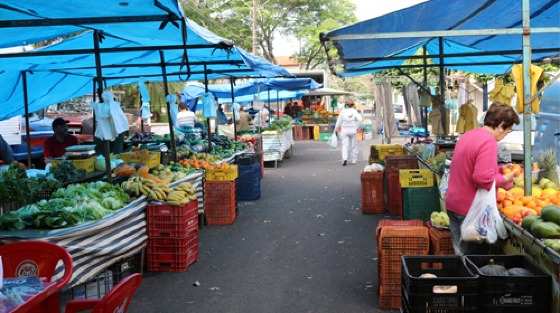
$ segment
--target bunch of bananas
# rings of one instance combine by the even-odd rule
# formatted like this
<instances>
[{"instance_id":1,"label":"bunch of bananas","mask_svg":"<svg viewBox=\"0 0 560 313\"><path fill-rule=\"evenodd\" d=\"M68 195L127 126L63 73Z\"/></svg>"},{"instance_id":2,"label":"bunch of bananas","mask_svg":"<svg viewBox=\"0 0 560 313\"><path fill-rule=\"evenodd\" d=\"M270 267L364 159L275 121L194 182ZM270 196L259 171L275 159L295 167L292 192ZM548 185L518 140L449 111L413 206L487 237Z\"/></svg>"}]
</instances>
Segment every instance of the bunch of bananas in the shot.
<instances>
[{"instance_id":1,"label":"bunch of bananas","mask_svg":"<svg viewBox=\"0 0 560 313\"><path fill-rule=\"evenodd\" d=\"M134 176L122 183L122 188L126 191L133 196L138 196L143 195L153 200L160 201L165 201L167 198L167 194L173 192L167 185L163 184L159 184L151 180L136 176Z\"/></svg>"},{"instance_id":2,"label":"bunch of bananas","mask_svg":"<svg viewBox=\"0 0 560 313\"><path fill-rule=\"evenodd\" d=\"M167 195L167 203L174 205L183 205L197 199L196 190L192 184L188 183L183 183L179 185Z\"/></svg>"}]
</instances>

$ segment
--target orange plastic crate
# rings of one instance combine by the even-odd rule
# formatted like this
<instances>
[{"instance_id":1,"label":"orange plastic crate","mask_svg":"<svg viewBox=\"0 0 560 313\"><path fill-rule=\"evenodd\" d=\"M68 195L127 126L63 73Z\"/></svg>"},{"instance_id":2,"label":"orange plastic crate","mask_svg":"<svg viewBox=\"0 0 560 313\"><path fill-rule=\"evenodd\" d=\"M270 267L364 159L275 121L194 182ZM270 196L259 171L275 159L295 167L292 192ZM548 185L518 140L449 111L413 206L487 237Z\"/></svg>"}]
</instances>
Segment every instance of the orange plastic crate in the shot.
<instances>
[{"instance_id":1,"label":"orange plastic crate","mask_svg":"<svg viewBox=\"0 0 560 313\"><path fill-rule=\"evenodd\" d=\"M384 212L384 206L383 179L384 175L382 171L377 172L362 172L361 175L361 207L362 213L367 214L379 214Z\"/></svg>"},{"instance_id":2,"label":"orange plastic crate","mask_svg":"<svg viewBox=\"0 0 560 313\"><path fill-rule=\"evenodd\" d=\"M237 199L236 198L236 181L205 181L205 191L204 195L205 201L205 214L206 220L209 225L225 225L232 224L236 218Z\"/></svg>"},{"instance_id":3,"label":"orange plastic crate","mask_svg":"<svg viewBox=\"0 0 560 313\"><path fill-rule=\"evenodd\" d=\"M392 286L382 285L379 289L379 308L386 310L397 310L401 308L401 293L400 286Z\"/></svg>"},{"instance_id":4,"label":"orange plastic crate","mask_svg":"<svg viewBox=\"0 0 560 313\"><path fill-rule=\"evenodd\" d=\"M430 227L429 231L431 246L431 254L436 255L455 255L454 251L451 234L449 230L438 229L434 227Z\"/></svg>"}]
</instances>

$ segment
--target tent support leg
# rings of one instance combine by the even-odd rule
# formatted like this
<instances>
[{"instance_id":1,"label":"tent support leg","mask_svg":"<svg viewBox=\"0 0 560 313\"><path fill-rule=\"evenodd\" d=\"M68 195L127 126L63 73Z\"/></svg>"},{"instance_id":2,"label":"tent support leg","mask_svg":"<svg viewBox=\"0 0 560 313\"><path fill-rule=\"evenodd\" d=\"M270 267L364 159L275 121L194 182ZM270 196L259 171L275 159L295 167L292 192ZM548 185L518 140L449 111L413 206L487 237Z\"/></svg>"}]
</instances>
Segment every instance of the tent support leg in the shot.
<instances>
[{"instance_id":1,"label":"tent support leg","mask_svg":"<svg viewBox=\"0 0 560 313\"><path fill-rule=\"evenodd\" d=\"M423 85L428 95L431 95L431 91L429 89L428 82L427 61L426 57L427 51L426 45L424 45L422 49L423 57L424 55L423 62ZM426 132L427 132L428 128L428 110L427 106L422 108L423 116L422 125Z\"/></svg>"},{"instance_id":2,"label":"tent support leg","mask_svg":"<svg viewBox=\"0 0 560 313\"><path fill-rule=\"evenodd\" d=\"M92 92L93 98L93 102L95 102L97 101L96 92L96 80L94 77L93 81L92 86L93 84L93 94ZM95 134L97 125L96 124L95 112L96 111L92 110L93 120L93 135L95 139Z\"/></svg>"},{"instance_id":3,"label":"tent support leg","mask_svg":"<svg viewBox=\"0 0 560 313\"><path fill-rule=\"evenodd\" d=\"M443 38L439 36L438 40L439 46L439 81L440 97L441 103L440 108L443 129L445 134L449 134L449 126L447 122L447 111L445 108L445 90L446 86L445 81L444 55Z\"/></svg>"},{"instance_id":4,"label":"tent support leg","mask_svg":"<svg viewBox=\"0 0 560 313\"><path fill-rule=\"evenodd\" d=\"M171 117L171 110L170 112L171 104L167 101L167 97L169 94L169 89L167 77L167 72L165 62L165 58L164 53L161 49L159 52L160 58L162 75L164 88L166 99L166 104L169 123L170 137L170 145L172 156L172 161L177 161L176 144L174 128L173 121Z\"/></svg>"},{"instance_id":5,"label":"tent support leg","mask_svg":"<svg viewBox=\"0 0 560 313\"><path fill-rule=\"evenodd\" d=\"M230 88L231 94L232 112L233 112L232 117L234 132L234 140L238 139L237 138L237 131L235 111L233 108L235 102L234 85L234 77L230 78Z\"/></svg>"},{"instance_id":6,"label":"tent support leg","mask_svg":"<svg viewBox=\"0 0 560 313\"><path fill-rule=\"evenodd\" d=\"M22 77L24 104L25 123L26 131L27 156L27 168L31 168L32 165L31 148L30 127L29 122L29 110L28 93L27 78L27 74L26 70L21 72Z\"/></svg>"},{"instance_id":7,"label":"tent support leg","mask_svg":"<svg viewBox=\"0 0 560 313\"><path fill-rule=\"evenodd\" d=\"M280 116L280 109L279 96L279 92L280 91L276 90L276 101L277 107L276 105L277 109L277 117L279 120Z\"/></svg>"},{"instance_id":8,"label":"tent support leg","mask_svg":"<svg viewBox=\"0 0 560 313\"><path fill-rule=\"evenodd\" d=\"M268 90L268 103L267 101L268 105L269 117L268 122L269 126L271 125L270 112L271 106L270 91L270 87Z\"/></svg>"},{"instance_id":9,"label":"tent support leg","mask_svg":"<svg viewBox=\"0 0 560 313\"><path fill-rule=\"evenodd\" d=\"M97 97L99 98L99 102L102 103L103 101L102 95L103 91L103 82L101 62L99 45L101 34L99 30L95 30L93 34L94 41L95 61L96 69L96 73ZM104 139L104 148L105 166L106 174L108 182L112 182L111 170L110 155L110 142Z\"/></svg>"},{"instance_id":10,"label":"tent support leg","mask_svg":"<svg viewBox=\"0 0 560 313\"><path fill-rule=\"evenodd\" d=\"M483 85L483 110L484 112L487 111L489 106L488 105L488 86L487 82L484 82Z\"/></svg>"},{"instance_id":11,"label":"tent support leg","mask_svg":"<svg viewBox=\"0 0 560 313\"><path fill-rule=\"evenodd\" d=\"M523 34L522 38L523 52L523 84L524 106L523 119L524 145L524 177L525 195L530 196L532 192L532 165L532 152L531 101L531 75L530 75L532 51L531 52L530 4L530 0L522 0L522 14Z\"/></svg>"},{"instance_id":12,"label":"tent support leg","mask_svg":"<svg viewBox=\"0 0 560 313\"><path fill-rule=\"evenodd\" d=\"M212 150L212 146L211 137L212 139L211 127L210 118L207 118L207 132L208 148L208 152L211 152ZM208 93L209 91L209 87L208 72L207 65L204 65L204 81L205 93Z\"/></svg>"}]
</instances>

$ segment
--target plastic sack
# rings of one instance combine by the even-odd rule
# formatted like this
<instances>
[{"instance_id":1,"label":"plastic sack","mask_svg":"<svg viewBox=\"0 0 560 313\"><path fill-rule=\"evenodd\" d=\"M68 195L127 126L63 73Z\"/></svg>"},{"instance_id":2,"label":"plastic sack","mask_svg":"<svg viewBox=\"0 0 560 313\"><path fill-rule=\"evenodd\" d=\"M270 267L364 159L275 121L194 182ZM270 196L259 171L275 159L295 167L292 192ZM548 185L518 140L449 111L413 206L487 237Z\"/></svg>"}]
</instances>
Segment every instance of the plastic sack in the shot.
<instances>
[{"instance_id":1,"label":"plastic sack","mask_svg":"<svg viewBox=\"0 0 560 313\"><path fill-rule=\"evenodd\" d=\"M384 166L380 164L376 163L375 163L365 166L363 172L371 172L384 171Z\"/></svg>"},{"instance_id":2,"label":"plastic sack","mask_svg":"<svg viewBox=\"0 0 560 313\"><path fill-rule=\"evenodd\" d=\"M495 181L490 190L479 189L476 194L472 204L461 226L461 240L468 242L480 242L485 241L491 244L495 243L499 237L503 239L507 238L507 232L504 225L496 204L496 194Z\"/></svg>"},{"instance_id":3,"label":"plastic sack","mask_svg":"<svg viewBox=\"0 0 560 313\"><path fill-rule=\"evenodd\" d=\"M333 132L333 133L329 141L329 145L333 148L336 149L338 146L338 137L336 132Z\"/></svg>"},{"instance_id":4,"label":"plastic sack","mask_svg":"<svg viewBox=\"0 0 560 313\"><path fill-rule=\"evenodd\" d=\"M448 169L445 169L440 181L438 188L439 188L441 198L444 199L448 189L449 171Z\"/></svg>"}]
</instances>

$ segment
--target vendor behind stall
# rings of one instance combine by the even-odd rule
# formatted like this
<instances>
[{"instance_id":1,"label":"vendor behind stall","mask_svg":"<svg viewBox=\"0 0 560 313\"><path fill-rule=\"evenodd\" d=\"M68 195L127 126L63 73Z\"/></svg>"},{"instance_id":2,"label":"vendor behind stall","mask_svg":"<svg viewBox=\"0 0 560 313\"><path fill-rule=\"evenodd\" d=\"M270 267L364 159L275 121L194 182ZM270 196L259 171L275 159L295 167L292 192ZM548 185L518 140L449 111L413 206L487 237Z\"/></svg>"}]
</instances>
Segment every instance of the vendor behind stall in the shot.
<instances>
[{"instance_id":1,"label":"vendor behind stall","mask_svg":"<svg viewBox=\"0 0 560 313\"><path fill-rule=\"evenodd\" d=\"M68 128L67 123L64 119L59 117L55 119L52 123L52 127L54 132L53 136L49 137L44 144L44 156L47 162L51 159L60 157L64 156L66 147L78 144L78 138L68 133Z\"/></svg>"},{"instance_id":2,"label":"vendor behind stall","mask_svg":"<svg viewBox=\"0 0 560 313\"><path fill-rule=\"evenodd\" d=\"M177 124L176 127L182 129L186 129L195 127L196 120L196 116L195 113L189 110L188 109L185 103L181 102L179 104L179 111L177 115L176 120Z\"/></svg>"},{"instance_id":3,"label":"vendor behind stall","mask_svg":"<svg viewBox=\"0 0 560 313\"><path fill-rule=\"evenodd\" d=\"M236 121L237 125L237 131L249 131L250 129L250 117L249 113L246 112L244 108L240 107L239 112L239 117Z\"/></svg>"}]
</instances>

